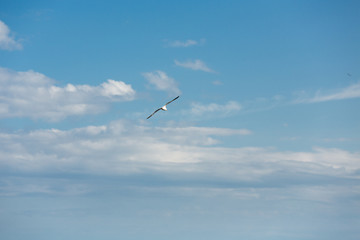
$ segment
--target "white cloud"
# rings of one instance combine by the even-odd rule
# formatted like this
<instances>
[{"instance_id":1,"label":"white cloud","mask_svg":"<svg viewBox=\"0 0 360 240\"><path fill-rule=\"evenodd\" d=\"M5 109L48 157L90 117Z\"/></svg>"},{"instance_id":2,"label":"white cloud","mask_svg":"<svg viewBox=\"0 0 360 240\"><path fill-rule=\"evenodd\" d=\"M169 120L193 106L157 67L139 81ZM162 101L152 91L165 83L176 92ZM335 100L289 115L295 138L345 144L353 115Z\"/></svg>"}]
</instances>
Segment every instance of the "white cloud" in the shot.
<instances>
[{"instance_id":1,"label":"white cloud","mask_svg":"<svg viewBox=\"0 0 360 240\"><path fill-rule=\"evenodd\" d=\"M206 105L198 103L193 103L191 106L190 113L196 115L213 114L217 114L223 116L225 116L240 111L242 108L241 104L235 101L230 101L225 104L221 105L221 104L214 103L206 104Z\"/></svg>"},{"instance_id":2,"label":"white cloud","mask_svg":"<svg viewBox=\"0 0 360 240\"><path fill-rule=\"evenodd\" d=\"M235 129L188 127L174 127L153 128L122 121L117 121L105 126L92 126L64 131L55 129L39 130L26 133L0 134L0 165L12 167L24 171L45 171L59 169L66 171L83 171L89 173L135 173L147 168L154 171L160 170L169 171L175 170L169 163L178 164L184 171L193 164L206 159L206 151L200 150L201 146L216 144L218 140L211 140L212 136L248 135L250 131L243 129Z\"/></svg>"},{"instance_id":3,"label":"white cloud","mask_svg":"<svg viewBox=\"0 0 360 240\"><path fill-rule=\"evenodd\" d=\"M342 89L340 89L333 91L333 93L324 94L319 91L316 93L314 97L304 97L302 96L295 100L295 103L311 103L322 102L338 100L348 99L355 98L359 98L360 96L360 82L358 82Z\"/></svg>"},{"instance_id":4,"label":"white cloud","mask_svg":"<svg viewBox=\"0 0 360 240\"><path fill-rule=\"evenodd\" d=\"M315 148L309 151L280 151L273 148L236 146L230 147L222 147L216 144L226 139L248 138L249 129L241 129L181 126L163 127L151 127L126 121L115 121L107 125L91 126L68 130L46 129L31 131L19 131L11 133L0 132L0 169L7 172L0 181L0 196L15 196L33 194L60 196L85 196L107 192L122 194L125 189L127 196L141 192L142 196L165 194L173 196L203 197L208 198L220 197L240 201L258 201L262 206L264 202L290 204L286 201L291 199L290 203L297 201L316 201L317 207L320 201L328 207L330 202L354 199L359 193L360 152L352 152L334 148ZM253 214L252 209L248 214Z\"/></svg>"},{"instance_id":5,"label":"white cloud","mask_svg":"<svg viewBox=\"0 0 360 240\"><path fill-rule=\"evenodd\" d=\"M207 72L212 73L216 72L215 71L211 69L202 61L197 59L198 60L190 60L183 62L177 61L179 60L174 60L175 64L178 66L191 69L194 70L198 70Z\"/></svg>"},{"instance_id":6,"label":"white cloud","mask_svg":"<svg viewBox=\"0 0 360 240\"><path fill-rule=\"evenodd\" d=\"M169 93L170 94L179 95L181 92L178 87L178 85L176 81L172 78L168 76L165 72L161 71L153 71L155 72L151 72L143 73L143 75L148 82L153 85L154 85L157 90L165 91Z\"/></svg>"},{"instance_id":7,"label":"white cloud","mask_svg":"<svg viewBox=\"0 0 360 240\"><path fill-rule=\"evenodd\" d=\"M6 24L0 20L0 49L7 50L18 50L22 49L22 45L11 36L10 30Z\"/></svg>"},{"instance_id":8,"label":"white cloud","mask_svg":"<svg viewBox=\"0 0 360 240\"><path fill-rule=\"evenodd\" d=\"M188 47L192 46L199 45L203 44L205 41L205 39L201 39L200 41L192 40L189 39L189 40L182 41L178 40L171 41L169 40L165 40L167 48L168 47Z\"/></svg>"},{"instance_id":9,"label":"white cloud","mask_svg":"<svg viewBox=\"0 0 360 240\"><path fill-rule=\"evenodd\" d=\"M42 74L33 71L19 72L12 71L4 68L0 68L0 118L17 117L28 117L36 119L42 118L54 121L73 115L96 114L106 110L110 102L115 101L129 101L134 98L135 92L130 85L123 82L110 79L98 86L68 84L64 87L59 87L55 85L55 81Z\"/></svg>"},{"instance_id":10,"label":"white cloud","mask_svg":"<svg viewBox=\"0 0 360 240\"><path fill-rule=\"evenodd\" d=\"M102 94L103 96L112 98L115 97L124 97L128 99L129 100L131 100L135 94L135 92L132 88L131 85L129 85L121 81L117 81L110 79L108 81L101 84L102 90Z\"/></svg>"},{"instance_id":11,"label":"white cloud","mask_svg":"<svg viewBox=\"0 0 360 240\"><path fill-rule=\"evenodd\" d=\"M114 174L118 175L143 174L174 175L188 177L201 177L212 180L259 183L266 180L266 184L272 184L276 186L287 184L296 184L300 181L308 182L310 179L302 180L299 175L315 176L314 181L320 176L353 178L360 167L360 153L347 151L339 149L317 148L307 152L279 151L270 148L252 147L236 147L231 148L215 146L223 137L240 136L247 135L251 131L244 129L240 129L189 127L169 127L155 128L122 121L118 121L102 126L91 126L63 131L55 129L39 130L28 132L0 133L0 167L22 172L59 172L89 174ZM288 180L284 184L284 176Z\"/></svg>"}]
</instances>

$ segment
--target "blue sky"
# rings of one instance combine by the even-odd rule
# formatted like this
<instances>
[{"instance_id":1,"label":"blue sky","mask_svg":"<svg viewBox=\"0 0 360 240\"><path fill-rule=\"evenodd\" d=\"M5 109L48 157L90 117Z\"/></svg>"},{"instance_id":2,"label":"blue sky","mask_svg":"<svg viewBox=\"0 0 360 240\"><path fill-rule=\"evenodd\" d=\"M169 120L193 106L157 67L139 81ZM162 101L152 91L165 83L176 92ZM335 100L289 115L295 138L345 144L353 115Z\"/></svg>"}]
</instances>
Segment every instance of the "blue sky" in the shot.
<instances>
[{"instance_id":1,"label":"blue sky","mask_svg":"<svg viewBox=\"0 0 360 240\"><path fill-rule=\"evenodd\" d=\"M360 232L360 112L360 3L356 1L86 1L5 1L0 2L0 230L3 239L157 239L211 239L358 239ZM179 99L169 105L167 112L160 112L146 120L153 111L180 94Z\"/></svg>"}]
</instances>

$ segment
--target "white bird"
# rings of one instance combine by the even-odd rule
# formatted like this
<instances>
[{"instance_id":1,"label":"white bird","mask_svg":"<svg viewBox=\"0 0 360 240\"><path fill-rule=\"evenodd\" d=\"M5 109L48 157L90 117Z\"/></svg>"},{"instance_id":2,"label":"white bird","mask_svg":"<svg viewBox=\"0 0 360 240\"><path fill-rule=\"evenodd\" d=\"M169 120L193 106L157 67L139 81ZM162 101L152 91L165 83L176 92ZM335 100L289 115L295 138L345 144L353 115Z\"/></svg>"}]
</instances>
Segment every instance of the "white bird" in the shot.
<instances>
[{"instance_id":1,"label":"white bird","mask_svg":"<svg viewBox=\"0 0 360 240\"><path fill-rule=\"evenodd\" d=\"M179 96L177 96L177 97L165 104L163 107L159 108L156 110L149 116L146 118L148 119L154 115L154 114L160 110L167 111L167 107L166 106L172 102L179 98Z\"/></svg>"}]
</instances>

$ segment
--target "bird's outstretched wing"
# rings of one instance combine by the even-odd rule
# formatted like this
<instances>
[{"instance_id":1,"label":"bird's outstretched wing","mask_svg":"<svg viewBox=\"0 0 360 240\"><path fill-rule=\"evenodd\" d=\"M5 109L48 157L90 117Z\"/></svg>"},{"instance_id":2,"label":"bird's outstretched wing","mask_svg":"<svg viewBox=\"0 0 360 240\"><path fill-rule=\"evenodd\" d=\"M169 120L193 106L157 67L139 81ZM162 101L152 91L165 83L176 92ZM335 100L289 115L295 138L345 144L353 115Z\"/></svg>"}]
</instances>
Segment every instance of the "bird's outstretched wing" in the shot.
<instances>
[{"instance_id":1,"label":"bird's outstretched wing","mask_svg":"<svg viewBox=\"0 0 360 240\"><path fill-rule=\"evenodd\" d=\"M154 114L160 110L162 109L160 108L156 110L149 116L146 118L148 119L154 115Z\"/></svg>"},{"instance_id":2,"label":"bird's outstretched wing","mask_svg":"<svg viewBox=\"0 0 360 240\"><path fill-rule=\"evenodd\" d=\"M154 115L154 114L160 110L168 110L166 109L166 105L167 105L172 102L179 98L179 96L177 96L177 97L173 99L167 103L162 107L156 110L149 116L146 118L148 119Z\"/></svg>"},{"instance_id":3,"label":"bird's outstretched wing","mask_svg":"<svg viewBox=\"0 0 360 240\"><path fill-rule=\"evenodd\" d=\"M177 97L165 104L165 106L179 98L179 96L177 96Z\"/></svg>"}]
</instances>

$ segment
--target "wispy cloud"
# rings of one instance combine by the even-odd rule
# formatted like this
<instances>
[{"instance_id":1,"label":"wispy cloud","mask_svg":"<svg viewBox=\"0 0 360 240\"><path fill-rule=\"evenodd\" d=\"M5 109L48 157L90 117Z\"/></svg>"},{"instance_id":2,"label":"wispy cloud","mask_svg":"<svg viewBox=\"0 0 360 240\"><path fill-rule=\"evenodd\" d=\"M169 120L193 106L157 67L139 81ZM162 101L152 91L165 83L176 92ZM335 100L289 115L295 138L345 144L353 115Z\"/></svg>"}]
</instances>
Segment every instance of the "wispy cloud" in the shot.
<instances>
[{"instance_id":1,"label":"wispy cloud","mask_svg":"<svg viewBox=\"0 0 360 240\"><path fill-rule=\"evenodd\" d=\"M106 110L108 106L109 102L124 101L128 101L133 100L135 96L135 92L130 85L123 82L110 79L98 86L68 84L64 87L56 86L54 80L40 73L32 71L20 72L16 72L4 68L0 68L0 118L17 117L28 117L36 119L42 118L53 121L57 121L72 115L96 114Z\"/></svg>"},{"instance_id":2,"label":"wispy cloud","mask_svg":"<svg viewBox=\"0 0 360 240\"><path fill-rule=\"evenodd\" d=\"M0 49L7 50L18 50L22 49L22 46L19 41L15 40L13 36L11 36L11 34L10 30L6 24L0 20Z\"/></svg>"},{"instance_id":3,"label":"wispy cloud","mask_svg":"<svg viewBox=\"0 0 360 240\"><path fill-rule=\"evenodd\" d=\"M175 64L178 66L191 69L194 70L198 70L207 72L211 73L215 73L215 71L211 69L202 61L197 59L198 60L188 60L183 62L177 61L179 60L174 60Z\"/></svg>"},{"instance_id":4,"label":"wispy cloud","mask_svg":"<svg viewBox=\"0 0 360 240\"><path fill-rule=\"evenodd\" d=\"M316 93L310 93L306 91L300 91L295 93L291 96L276 95L270 98L259 98L242 102L243 110L244 113L248 113L262 111L266 111L270 110L274 108L292 105L297 104L306 104L326 102L332 101L336 101L348 99L360 98L360 81L343 88L330 90L328 89L320 91L319 89Z\"/></svg>"},{"instance_id":5,"label":"wispy cloud","mask_svg":"<svg viewBox=\"0 0 360 240\"><path fill-rule=\"evenodd\" d=\"M161 71L156 71L144 73L142 74L148 82L154 86L158 90L165 91L171 94L177 95L181 93L181 92L176 81L172 78L168 76L165 72Z\"/></svg>"},{"instance_id":6,"label":"wispy cloud","mask_svg":"<svg viewBox=\"0 0 360 240\"><path fill-rule=\"evenodd\" d=\"M201 39L200 41L194 40L189 39L189 40L182 41L180 40L172 40L174 41L169 40L165 40L166 44L166 47L182 47L184 48L192 46L200 45L204 44L205 40L206 39Z\"/></svg>"},{"instance_id":7,"label":"wispy cloud","mask_svg":"<svg viewBox=\"0 0 360 240\"><path fill-rule=\"evenodd\" d=\"M355 98L359 98L360 96L360 82L358 82L347 87L340 89L335 90L330 93L325 93L325 94L320 91L317 92L314 97L302 96L303 94L295 100L295 103L311 103L322 102L338 100L348 99Z\"/></svg>"},{"instance_id":8,"label":"wispy cloud","mask_svg":"<svg viewBox=\"0 0 360 240\"><path fill-rule=\"evenodd\" d=\"M225 104L221 105L221 104L214 103L206 104L196 103L192 103L190 111L191 114L200 116L203 115L210 114L214 114L222 116L226 116L237 112L241 110L242 108L241 104L235 101L230 101Z\"/></svg>"}]
</instances>

